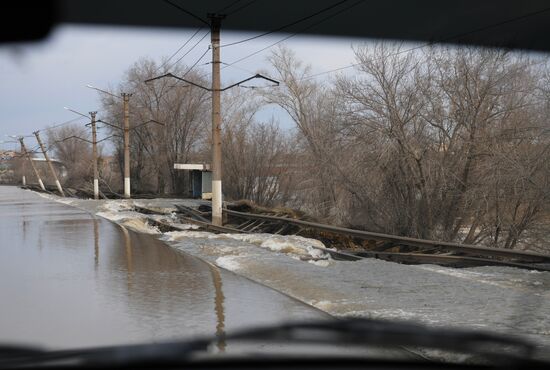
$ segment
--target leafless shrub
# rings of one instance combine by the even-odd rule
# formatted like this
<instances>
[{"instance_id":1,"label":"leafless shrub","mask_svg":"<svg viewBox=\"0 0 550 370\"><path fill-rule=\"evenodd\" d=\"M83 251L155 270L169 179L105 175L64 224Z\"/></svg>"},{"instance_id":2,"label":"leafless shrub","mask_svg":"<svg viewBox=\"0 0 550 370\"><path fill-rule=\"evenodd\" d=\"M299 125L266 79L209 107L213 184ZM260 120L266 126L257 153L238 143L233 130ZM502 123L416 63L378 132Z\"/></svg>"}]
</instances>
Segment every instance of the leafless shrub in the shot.
<instances>
[{"instance_id":1,"label":"leafless shrub","mask_svg":"<svg viewBox=\"0 0 550 370\"><path fill-rule=\"evenodd\" d=\"M49 129L46 132L47 136L46 141L48 150L52 159L57 159L64 165L67 171L67 177L63 179L67 186L76 187L82 187L91 184L93 178L92 155L91 144L80 139L90 140L90 130L83 125L73 124Z\"/></svg>"},{"instance_id":2,"label":"leafless shrub","mask_svg":"<svg viewBox=\"0 0 550 370\"><path fill-rule=\"evenodd\" d=\"M280 48L269 58L284 84L282 89L263 93L264 99L285 109L297 126L303 168L301 182L309 192L304 206L323 217L377 231L420 237L488 244L508 248L516 247L525 233L544 216L543 209L548 209L549 168L547 106L541 75L541 66L529 59L502 51L467 48L434 48L424 52L403 52L399 45L381 43L374 46L355 49L358 66L354 76L340 76L331 83L320 83L306 78L308 71L288 49Z\"/></svg>"}]
</instances>

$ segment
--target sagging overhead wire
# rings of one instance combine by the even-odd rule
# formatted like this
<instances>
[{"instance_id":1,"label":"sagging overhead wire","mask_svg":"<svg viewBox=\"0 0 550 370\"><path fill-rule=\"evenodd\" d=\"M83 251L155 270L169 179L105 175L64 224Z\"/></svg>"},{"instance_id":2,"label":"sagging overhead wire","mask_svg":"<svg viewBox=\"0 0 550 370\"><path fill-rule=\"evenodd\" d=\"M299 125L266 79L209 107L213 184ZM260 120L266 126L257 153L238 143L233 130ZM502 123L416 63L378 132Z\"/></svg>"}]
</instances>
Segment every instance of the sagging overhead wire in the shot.
<instances>
[{"instance_id":1,"label":"sagging overhead wire","mask_svg":"<svg viewBox=\"0 0 550 370\"><path fill-rule=\"evenodd\" d=\"M187 70L182 76L182 77L186 77L198 64L206 55L210 49L210 47L208 47L204 52L194 63L191 67L187 69ZM169 71L169 73L162 75L167 77L172 76L176 76L171 73ZM157 79L159 78L150 78L152 79L145 80L144 83L146 83ZM170 87L167 89L170 90L176 87L176 85L174 85ZM206 75L202 75L198 77L201 78L205 76Z\"/></svg>"},{"instance_id":2,"label":"sagging overhead wire","mask_svg":"<svg viewBox=\"0 0 550 370\"><path fill-rule=\"evenodd\" d=\"M216 11L216 13L220 13L225 11L230 8L242 1L243 0L236 0L234 1L228 5L221 8Z\"/></svg>"},{"instance_id":3,"label":"sagging overhead wire","mask_svg":"<svg viewBox=\"0 0 550 370\"><path fill-rule=\"evenodd\" d=\"M169 0L162 0L166 3L176 8L190 16L195 19L210 27L210 23L207 21L198 16L187 10L181 6Z\"/></svg>"},{"instance_id":4,"label":"sagging overhead wire","mask_svg":"<svg viewBox=\"0 0 550 370\"><path fill-rule=\"evenodd\" d=\"M332 9L348 1L349 0L342 0L334 4L324 8L314 13L287 24L274 29L255 36L238 41L222 45L219 47L225 47L237 45L243 43L260 38L261 37L277 32L281 31L287 28L295 25L310 19L316 16Z\"/></svg>"},{"instance_id":5,"label":"sagging overhead wire","mask_svg":"<svg viewBox=\"0 0 550 370\"><path fill-rule=\"evenodd\" d=\"M203 41L210 32L210 29L207 30L207 31L194 45L185 53L169 67L166 69L169 70L171 69L176 65L193 50L199 43ZM201 58L202 60L202 55Z\"/></svg>"},{"instance_id":6,"label":"sagging overhead wire","mask_svg":"<svg viewBox=\"0 0 550 370\"><path fill-rule=\"evenodd\" d=\"M279 82L275 80L268 77L262 75L258 73L253 76L247 78L238 82L222 88L215 90L211 88L201 85L189 80L187 80L182 77L177 76L171 73L168 73L163 75L154 77L146 80L145 79L144 83L148 83L157 80L165 78L173 78L186 83L193 86L200 88L207 91L218 91L222 92L235 87L239 86L245 82L255 79L262 79L270 82L274 84L274 86L278 86Z\"/></svg>"},{"instance_id":7,"label":"sagging overhead wire","mask_svg":"<svg viewBox=\"0 0 550 370\"><path fill-rule=\"evenodd\" d=\"M234 66L235 64L247 59L264 51L291 38L312 28L326 21L347 11L365 1L364 0L360 0L346 7L308 26L290 35L286 36L278 41L260 49L252 53L238 59L230 63L224 63L228 66Z\"/></svg>"},{"instance_id":8,"label":"sagging overhead wire","mask_svg":"<svg viewBox=\"0 0 550 370\"><path fill-rule=\"evenodd\" d=\"M244 4L236 9L235 9L227 14L227 16L230 16L242 10L256 2L258 0L250 0L250 1ZM234 3L237 3L241 0L239 0Z\"/></svg>"},{"instance_id":9,"label":"sagging overhead wire","mask_svg":"<svg viewBox=\"0 0 550 370\"><path fill-rule=\"evenodd\" d=\"M47 127L46 130L48 129L52 129L60 127L74 122L82 119L82 117L77 117L70 120L57 124L55 124L52 126Z\"/></svg>"},{"instance_id":10,"label":"sagging overhead wire","mask_svg":"<svg viewBox=\"0 0 550 370\"><path fill-rule=\"evenodd\" d=\"M196 61L183 75L184 77L191 72L192 69L196 67L199 62L204 58L210 49L210 47L208 47L204 52Z\"/></svg>"},{"instance_id":11,"label":"sagging overhead wire","mask_svg":"<svg viewBox=\"0 0 550 370\"><path fill-rule=\"evenodd\" d=\"M199 27L191 36L191 37L186 40L181 46L180 48L179 48L167 59L156 69L156 73L157 72L167 65L187 44L205 27Z\"/></svg>"},{"instance_id":12,"label":"sagging overhead wire","mask_svg":"<svg viewBox=\"0 0 550 370\"><path fill-rule=\"evenodd\" d=\"M400 51L390 55L390 56L394 56L435 45L437 43L443 43L481 32L504 25L545 13L550 11L550 7L548 7L516 17L503 21L462 33L445 38L428 42L424 44ZM361 63L352 64L314 74L295 80L298 81L307 80L339 71L359 66Z\"/></svg>"}]
</instances>

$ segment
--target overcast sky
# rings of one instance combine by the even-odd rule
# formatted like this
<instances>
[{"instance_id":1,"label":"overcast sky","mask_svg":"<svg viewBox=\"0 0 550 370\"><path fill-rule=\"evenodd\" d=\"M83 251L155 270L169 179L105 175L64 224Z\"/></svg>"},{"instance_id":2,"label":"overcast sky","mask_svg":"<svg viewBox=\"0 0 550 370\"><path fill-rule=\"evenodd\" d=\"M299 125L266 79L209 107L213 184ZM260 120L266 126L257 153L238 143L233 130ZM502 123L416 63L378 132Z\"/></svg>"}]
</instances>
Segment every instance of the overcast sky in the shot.
<instances>
[{"instance_id":1,"label":"overcast sky","mask_svg":"<svg viewBox=\"0 0 550 370\"><path fill-rule=\"evenodd\" d=\"M85 113L100 109L98 93L84 86L88 84L116 91L116 87L126 70L139 58L148 57L159 61L171 55L194 33L194 29L184 30L64 25L54 29L47 39L38 43L15 44L0 47L0 141L10 140L6 135L30 134L35 130L78 117L62 108L66 106ZM284 43L296 52L299 58L312 65L314 72L321 72L353 63L353 53L350 46L367 40L295 36ZM286 36L282 33L263 37L244 43L222 49L222 61L229 63L271 44ZM267 67L266 57L270 53L269 49L237 64L238 67L254 72ZM233 67L222 70L222 81L226 83L238 81L249 76L248 72ZM208 36L181 61L189 65L194 63L207 48L210 42ZM255 34L222 32L222 44L240 40ZM181 51L175 60L191 47L207 31L201 31L195 39ZM0 147L4 149L15 148L14 144L2 143ZM207 71L212 67L203 64L200 69ZM209 54L202 61L207 63L211 58ZM34 139L28 138L29 145L34 145ZM283 121L289 119L281 117Z\"/></svg>"}]
</instances>

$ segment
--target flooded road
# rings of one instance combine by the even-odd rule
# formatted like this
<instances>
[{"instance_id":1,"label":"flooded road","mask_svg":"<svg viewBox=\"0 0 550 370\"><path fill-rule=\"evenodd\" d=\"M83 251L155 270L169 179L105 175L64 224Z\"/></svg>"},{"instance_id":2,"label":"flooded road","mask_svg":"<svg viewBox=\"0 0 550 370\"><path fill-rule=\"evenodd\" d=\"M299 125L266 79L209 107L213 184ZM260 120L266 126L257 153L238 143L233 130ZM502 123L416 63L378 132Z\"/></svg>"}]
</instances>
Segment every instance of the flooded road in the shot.
<instances>
[{"instance_id":1,"label":"flooded road","mask_svg":"<svg viewBox=\"0 0 550 370\"><path fill-rule=\"evenodd\" d=\"M61 348L147 342L187 337L202 334L211 335L238 328L279 322L290 319L307 319L327 317L324 313L279 293L172 248L152 236L137 233L81 210L46 199L34 193L13 187L0 186L0 343L36 344L50 348Z\"/></svg>"}]
</instances>

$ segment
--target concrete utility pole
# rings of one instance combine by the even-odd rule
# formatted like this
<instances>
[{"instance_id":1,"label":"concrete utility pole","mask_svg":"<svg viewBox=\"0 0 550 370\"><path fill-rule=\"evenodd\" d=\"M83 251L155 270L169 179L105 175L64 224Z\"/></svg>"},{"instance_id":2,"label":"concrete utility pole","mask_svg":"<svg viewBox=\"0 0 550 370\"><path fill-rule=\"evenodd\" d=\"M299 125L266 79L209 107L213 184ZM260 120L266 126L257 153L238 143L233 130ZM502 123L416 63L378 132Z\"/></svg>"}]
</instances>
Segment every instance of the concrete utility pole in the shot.
<instances>
[{"instance_id":1,"label":"concrete utility pole","mask_svg":"<svg viewBox=\"0 0 550 370\"><path fill-rule=\"evenodd\" d=\"M45 159L49 167L51 173L55 181L57 187L61 195L61 196L65 197L65 195L54 168L52 163L48 156L44 146L40 138L38 130L33 133L35 135L38 143L43 153Z\"/></svg>"},{"instance_id":2,"label":"concrete utility pole","mask_svg":"<svg viewBox=\"0 0 550 370\"><path fill-rule=\"evenodd\" d=\"M129 130L130 132L129 123L129 99L132 94L126 93L122 93L124 104L124 198L131 198L130 181L130 151L129 149L130 141Z\"/></svg>"},{"instance_id":3,"label":"concrete utility pole","mask_svg":"<svg viewBox=\"0 0 550 370\"><path fill-rule=\"evenodd\" d=\"M91 117L92 139L92 146L93 168L93 174L94 178L93 183L94 195L94 199L99 199L99 183L98 170L97 141L96 118L97 112L89 112Z\"/></svg>"},{"instance_id":4,"label":"concrete utility pole","mask_svg":"<svg viewBox=\"0 0 550 370\"><path fill-rule=\"evenodd\" d=\"M45 191L46 190L42 180L34 164L30 155L27 151L22 136L19 140L21 145L21 149L25 156L26 156L30 163L34 173L38 180L40 186L43 191Z\"/></svg>"},{"instance_id":5,"label":"concrete utility pole","mask_svg":"<svg viewBox=\"0 0 550 370\"><path fill-rule=\"evenodd\" d=\"M212 60L212 84L210 88L201 85L194 81L183 78L170 73L147 79L145 83L164 78L174 78L180 81L185 82L192 86L212 92L212 161L211 165L212 171L212 224L219 226L223 225L222 210L222 160L221 137L221 92L239 86L246 87L241 84L254 79L263 79L273 83L278 86L279 82L259 74L250 77L238 82L232 84L224 88L221 88L220 75L220 36L221 20L225 18L225 15L215 14L207 14L210 20L211 36ZM208 24L208 22L201 19L202 22Z\"/></svg>"},{"instance_id":6,"label":"concrete utility pole","mask_svg":"<svg viewBox=\"0 0 550 370\"><path fill-rule=\"evenodd\" d=\"M221 99L220 76L220 35L221 21L225 16L208 13L208 17L211 21L211 36L212 58L212 152L212 224L219 226L223 225L222 216L222 167L221 132Z\"/></svg>"},{"instance_id":7,"label":"concrete utility pole","mask_svg":"<svg viewBox=\"0 0 550 370\"><path fill-rule=\"evenodd\" d=\"M22 173L22 186L26 186L26 167L25 162L23 159L21 167ZM21 143L21 154L24 155L24 145L25 144Z\"/></svg>"}]
</instances>

